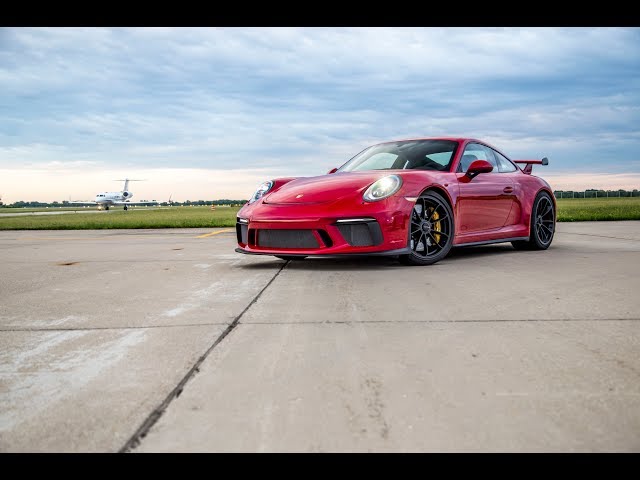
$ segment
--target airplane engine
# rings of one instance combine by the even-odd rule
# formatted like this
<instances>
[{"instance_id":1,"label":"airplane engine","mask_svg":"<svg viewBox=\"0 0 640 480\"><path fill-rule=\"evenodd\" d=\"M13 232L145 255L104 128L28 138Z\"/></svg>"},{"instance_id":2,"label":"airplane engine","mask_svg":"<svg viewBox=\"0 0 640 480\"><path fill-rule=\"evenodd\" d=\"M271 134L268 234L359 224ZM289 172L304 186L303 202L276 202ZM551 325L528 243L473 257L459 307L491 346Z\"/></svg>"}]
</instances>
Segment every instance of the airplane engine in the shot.
<instances>
[{"instance_id":1,"label":"airplane engine","mask_svg":"<svg viewBox=\"0 0 640 480\"><path fill-rule=\"evenodd\" d=\"M131 197L132 194L130 192L126 191L125 190L122 194L124 198L128 198Z\"/></svg>"}]
</instances>

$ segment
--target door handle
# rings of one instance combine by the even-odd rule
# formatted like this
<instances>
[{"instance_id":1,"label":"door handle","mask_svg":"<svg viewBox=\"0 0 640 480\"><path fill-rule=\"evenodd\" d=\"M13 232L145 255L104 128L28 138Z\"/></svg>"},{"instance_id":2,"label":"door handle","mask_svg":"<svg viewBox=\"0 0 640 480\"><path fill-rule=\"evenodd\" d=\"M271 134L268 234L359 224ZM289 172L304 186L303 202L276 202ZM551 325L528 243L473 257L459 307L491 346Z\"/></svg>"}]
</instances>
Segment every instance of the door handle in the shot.
<instances>
[{"instance_id":1,"label":"door handle","mask_svg":"<svg viewBox=\"0 0 640 480\"><path fill-rule=\"evenodd\" d=\"M503 190L504 193L512 193L513 191L513 187L505 187Z\"/></svg>"}]
</instances>

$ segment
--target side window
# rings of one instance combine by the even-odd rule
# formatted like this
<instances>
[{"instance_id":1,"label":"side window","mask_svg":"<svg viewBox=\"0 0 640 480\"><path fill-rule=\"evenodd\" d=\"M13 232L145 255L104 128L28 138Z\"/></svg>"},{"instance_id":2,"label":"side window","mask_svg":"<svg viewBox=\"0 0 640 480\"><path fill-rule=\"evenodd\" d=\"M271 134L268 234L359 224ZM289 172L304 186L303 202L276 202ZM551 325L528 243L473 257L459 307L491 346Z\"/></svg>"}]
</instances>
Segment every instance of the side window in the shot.
<instances>
[{"instance_id":1,"label":"side window","mask_svg":"<svg viewBox=\"0 0 640 480\"><path fill-rule=\"evenodd\" d=\"M486 160L492 165L494 169L491 173L498 173L498 166L494 155L492 149L480 144L471 143L466 146L460 161L458 169L458 172L466 172L471 163L476 160Z\"/></svg>"},{"instance_id":2,"label":"side window","mask_svg":"<svg viewBox=\"0 0 640 480\"><path fill-rule=\"evenodd\" d=\"M432 161L438 163L442 167L446 168L451 160L452 153L453 152L449 151L447 152L433 153L426 156L425 158Z\"/></svg>"},{"instance_id":3,"label":"side window","mask_svg":"<svg viewBox=\"0 0 640 480\"><path fill-rule=\"evenodd\" d=\"M494 150L493 152L497 160L498 164L499 172L502 173L514 172L518 169L512 162L498 152Z\"/></svg>"}]
</instances>

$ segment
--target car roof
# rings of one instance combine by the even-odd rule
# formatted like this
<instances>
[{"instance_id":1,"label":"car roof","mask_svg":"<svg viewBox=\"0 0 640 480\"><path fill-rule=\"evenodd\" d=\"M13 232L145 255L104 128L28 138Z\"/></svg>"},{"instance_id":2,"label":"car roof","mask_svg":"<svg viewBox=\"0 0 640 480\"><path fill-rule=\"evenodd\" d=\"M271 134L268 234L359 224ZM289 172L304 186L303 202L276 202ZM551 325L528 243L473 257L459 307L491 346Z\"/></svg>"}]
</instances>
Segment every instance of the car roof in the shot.
<instances>
[{"instance_id":1,"label":"car roof","mask_svg":"<svg viewBox=\"0 0 640 480\"><path fill-rule=\"evenodd\" d=\"M378 143L379 144L391 143L407 141L428 140L444 140L460 142L467 141L477 142L484 143L488 143L478 139L467 137L456 137L438 136L436 137L432 136L430 137L415 137L386 141Z\"/></svg>"},{"instance_id":2,"label":"car roof","mask_svg":"<svg viewBox=\"0 0 640 480\"><path fill-rule=\"evenodd\" d=\"M480 143L485 145L500 153L501 155L505 154L499 149L492 144L486 141L470 137L455 137L442 136L438 137L418 137L402 139L381 142L374 145L381 145L389 143L403 142L407 141L428 140L442 140L453 141L461 143L467 142Z\"/></svg>"}]
</instances>

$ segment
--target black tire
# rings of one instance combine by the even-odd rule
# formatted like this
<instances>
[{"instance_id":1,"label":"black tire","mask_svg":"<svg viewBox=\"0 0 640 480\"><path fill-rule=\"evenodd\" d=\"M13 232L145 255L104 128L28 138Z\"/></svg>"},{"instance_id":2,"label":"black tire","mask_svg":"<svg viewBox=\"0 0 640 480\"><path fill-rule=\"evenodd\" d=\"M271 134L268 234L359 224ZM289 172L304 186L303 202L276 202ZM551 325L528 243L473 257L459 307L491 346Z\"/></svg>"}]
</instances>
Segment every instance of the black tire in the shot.
<instances>
[{"instance_id":1,"label":"black tire","mask_svg":"<svg viewBox=\"0 0 640 480\"><path fill-rule=\"evenodd\" d=\"M412 253L399 256L399 261L406 265L431 265L441 260L447 256L452 246L455 233L455 225L453 213L447 201L439 194L434 191L427 191L419 197L413 208L409 224L407 245Z\"/></svg>"},{"instance_id":2,"label":"black tire","mask_svg":"<svg viewBox=\"0 0 640 480\"><path fill-rule=\"evenodd\" d=\"M517 241L511 242L514 248L518 250L545 250L551 245L555 231L556 216L554 203L550 195L546 192L542 191L537 196L533 204L530 225L530 237L529 241Z\"/></svg>"},{"instance_id":3,"label":"black tire","mask_svg":"<svg viewBox=\"0 0 640 480\"><path fill-rule=\"evenodd\" d=\"M289 256L285 255L279 256L281 255L276 255L277 258L287 261L300 260L302 260L306 258L306 256Z\"/></svg>"}]
</instances>

